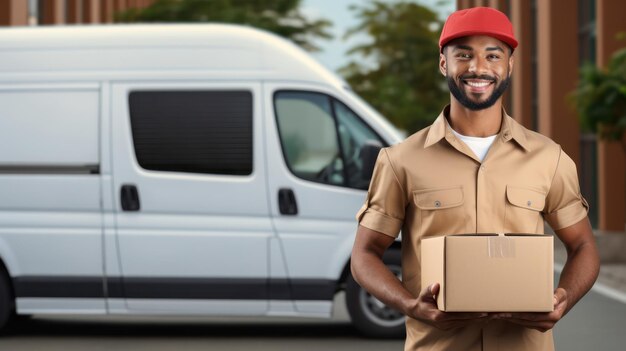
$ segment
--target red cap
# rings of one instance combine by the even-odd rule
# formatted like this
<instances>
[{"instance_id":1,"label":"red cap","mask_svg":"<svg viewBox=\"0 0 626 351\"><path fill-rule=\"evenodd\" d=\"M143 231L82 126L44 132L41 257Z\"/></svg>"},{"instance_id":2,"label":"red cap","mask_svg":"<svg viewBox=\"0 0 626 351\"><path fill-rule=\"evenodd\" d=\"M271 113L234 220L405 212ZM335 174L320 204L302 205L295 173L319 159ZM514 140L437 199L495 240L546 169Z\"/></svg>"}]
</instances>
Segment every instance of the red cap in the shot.
<instances>
[{"instance_id":1,"label":"red cap","mask_svg":"<svg viewBox=\"0 0 626 351\"><path fill-rule=\"evenodd\" d=\"M485 35L493 37L506 43L513 49L517 48L518 43L514 36L512 23L505 14L495 9L487 7L475 7L454 12L449 16L444 25L439 41L440 51L450 41L457 38L474 35Z\"/></svg>"}]
</instances>

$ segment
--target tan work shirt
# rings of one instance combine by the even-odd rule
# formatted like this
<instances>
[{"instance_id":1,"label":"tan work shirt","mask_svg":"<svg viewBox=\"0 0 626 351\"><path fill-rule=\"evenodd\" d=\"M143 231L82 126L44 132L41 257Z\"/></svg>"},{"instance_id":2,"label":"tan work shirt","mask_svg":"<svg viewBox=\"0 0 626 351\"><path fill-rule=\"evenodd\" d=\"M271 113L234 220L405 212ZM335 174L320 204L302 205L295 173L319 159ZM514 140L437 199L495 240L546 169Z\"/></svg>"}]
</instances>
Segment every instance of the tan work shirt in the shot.
<instances>
[{"instance_id":1,"label":"tan work shirt","mask_svg":"<svg viewBox=\"0 0 626 351\"><path fill-rule=\"evenodd\" d=\"M445 116L448 106L432 125L414 134L401 143L381 150L376 163L366 201L356 217L360 225L396 238L402 228L402 274L404 287L417 298L421 290L420 253L421 239L430 236L470 233L529 233L544 234L544 219L555 231L572 225L586 217L588 205L580 193L575 164L556 143L544 136L526 129L504 113L500 131L482 163L465 144L455 137ZM494 320L483 326L474 325L447 331L443 331L411 318L406 319L407 336L405 350L460 350L469 351L520 350L537 351L554 349L551 331L544 333L504 321Z\"/></svg>"}]
</instances>

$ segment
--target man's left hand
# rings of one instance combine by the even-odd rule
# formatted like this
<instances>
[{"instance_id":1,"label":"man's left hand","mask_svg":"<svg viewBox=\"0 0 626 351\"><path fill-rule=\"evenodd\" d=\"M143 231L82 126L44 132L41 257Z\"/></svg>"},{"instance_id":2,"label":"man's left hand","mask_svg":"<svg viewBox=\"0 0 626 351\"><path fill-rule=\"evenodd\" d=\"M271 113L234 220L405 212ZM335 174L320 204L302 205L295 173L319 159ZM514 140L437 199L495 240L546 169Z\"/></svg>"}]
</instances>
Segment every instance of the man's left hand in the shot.
<instances>
[{"instance_id":1,"label":"man's left hand","mask_svg":"<svg viewBox=\"0 0 626 351\"><path fill-rule=\"evenodd\" d=\"M566 311L568 299L566 290L562 288L557 288L554 294L554 310L551 312L532 312L526 313L522 312L502 313L495 313L490 316L495 319L505 320L509 322L514 323L530 328L545 332L553 328L556 323L563 317Z\"/></svg>"}]
</instances>

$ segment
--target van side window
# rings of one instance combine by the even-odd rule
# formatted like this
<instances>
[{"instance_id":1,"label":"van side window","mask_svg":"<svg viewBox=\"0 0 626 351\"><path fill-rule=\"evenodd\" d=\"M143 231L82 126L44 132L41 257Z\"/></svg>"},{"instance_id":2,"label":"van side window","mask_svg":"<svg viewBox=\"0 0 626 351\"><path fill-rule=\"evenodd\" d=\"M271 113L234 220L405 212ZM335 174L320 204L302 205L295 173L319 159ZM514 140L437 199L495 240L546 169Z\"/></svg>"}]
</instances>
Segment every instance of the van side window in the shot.
<instances>
[{"instance_id":1,"label":"van side window","mask_svg":"<svg viewBox=\"0 0 626 351\"><path fill-rule=\"evenodd\" d=\"M370 180L364 179L361 171L363 167L360 157L361 148L364 144L372 141L383 145L381 138L344 104L330 96L320 93L297 91L278 91L274 97L274 101L277 121L284 157L287 164L292 173L300 178L315 182L343 186L360 189L367 189Z\"/></svg>"},{"instance_id":2,"label":"van side window","mask_svg":"<svg viewBox=\"0 0 626 351\"><path fill-rule=\"evenodd\" d=\"M248 91L134 91L129 94L130 117L135 153L140 166L148 170L232 175L248 175L252 173L252 156L253 116L252 93Z\"/></svg>"}]
</instances>

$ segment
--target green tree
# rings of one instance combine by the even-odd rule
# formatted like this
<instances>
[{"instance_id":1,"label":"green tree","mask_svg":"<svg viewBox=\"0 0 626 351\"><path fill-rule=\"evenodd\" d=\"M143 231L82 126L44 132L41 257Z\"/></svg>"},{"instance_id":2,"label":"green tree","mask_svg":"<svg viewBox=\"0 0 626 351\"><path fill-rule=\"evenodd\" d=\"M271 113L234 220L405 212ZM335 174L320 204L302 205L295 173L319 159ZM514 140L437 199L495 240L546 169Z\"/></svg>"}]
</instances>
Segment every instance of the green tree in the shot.
<instances>
[{"instance_id":1,"label":"green tree","mask_svg":"<svg viewBox=\"0 0 626 351\"><path fill-rule=\"evenodd\" d=\"M601 139L620 142L624 151L625 158L626 155L626 48L622 48L612 55L609 63L606 68L600 68L591 64L583 66L579 83L573 94L573 100L578 113L580 122L583 129L594 132Z\"/></svg>"},{"instance_id":2,"label":"green tree","mask_svg":"<svg viewBox=\"0 0 626 351\"><path fill-rule=\"evenodd\" d=\"M120 13L116 17L116 22L214 22L244 24L267 30L289 39L309 51L319 51L318 47L312 43L312 39L317 38L329 39L333 36L326 30L333 24L325 19L310 21L299 10L301 0L161 0L157 0L150 6L144 9L133 9Z\"/></svg>"},{"instance_id":3,"label":"green tree","mask_svg":"<svg viewBox=\"0 0 626 351\"><path fill-rule=\"evenodd\" d=\"M356 46L349 51L349 55L367 58L365 64L362 60L354 59L340 71L355 91L377 109L399 128L412 133L432 123L448 100L448 90L438 68L439 56L438 40L442 22L434 11L422 5L407 2L385 3L381 1L371 1L364 5L354 5L350 8L356 12L359 24L347 32L346 38L365 32L372 38L371 42ZM367 64L367 60L373 60L376 65Z\"/></svg>"}]
</instances>

